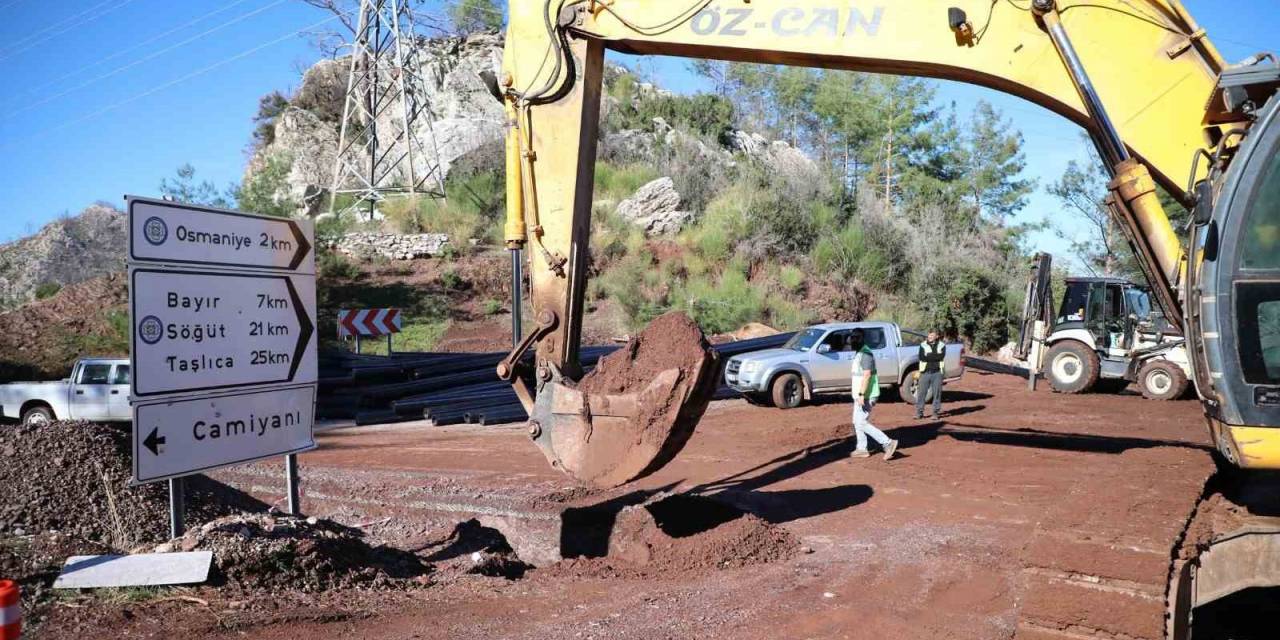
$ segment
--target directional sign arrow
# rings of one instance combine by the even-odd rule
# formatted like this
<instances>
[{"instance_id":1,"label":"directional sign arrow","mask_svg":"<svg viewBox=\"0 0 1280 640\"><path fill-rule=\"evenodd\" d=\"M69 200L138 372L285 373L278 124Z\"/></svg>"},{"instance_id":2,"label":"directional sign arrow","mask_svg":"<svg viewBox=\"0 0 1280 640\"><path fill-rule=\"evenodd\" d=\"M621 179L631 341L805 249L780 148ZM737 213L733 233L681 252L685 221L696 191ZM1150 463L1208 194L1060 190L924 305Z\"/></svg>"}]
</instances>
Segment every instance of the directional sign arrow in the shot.
<instances>
[{"instance_id":1,"label":"directional sign arrow","mask_svg":"<svg viewBox=\"0 0 1280 640\"><path fill-rule=\"evenodd\" d=\"M134 197L128 197L130 263L198 265L283 271L314 274L314 230L311 222L264 216Z\"/></svg>"},{"instance_id":2,"label":"directional sign arrow","mask_svg":"<svg viewBox=\"0 0 1280 640\"><path fill-rule=\"evenodd\" d=\"M159 455L159 446L166 444L166 437L158 437L158 427L154 427L143 443L146 447L154 455Z\"/></svg>"},{"instance_id":3,"label":"directional sign arrow","mask_svg":"<svg viewBox=\"0 0 1280 640\"><path fill-rule=\"evenodd\" d=\"M315 291L313 277L231 272L207 273L136 267L130 270L133 313L133 394L143 396L280 383L308 383L316 381Z\"/></svg>"},{"instance_id":4,"label":"directional sign arrow","mask_svg":"<svg viewBox=\"0 0 1280 640\"><path fill-rule=\"evenodd\" d=\"M289 380L293 382L314 331L314 325L300 296L292 280L286 280L290 296L300 329L292 360L292 365L289 372ZM310 315L315 315L313 310Z\"/></svg>"},{"instance_id":5,"label":"directional sign arrow","mask_svg":"<svg viewBox=\"0 0 1280 640\"><path fill-rule=\"evenodd\" d=\"M199 397L147 399L133 405L133 476L136 483L150 482L314 448L314 420L316 385L310 384L299 386L282 386L207 394ZM147 432L144 425L157 425Z\"/></svg>"}]
</instances>

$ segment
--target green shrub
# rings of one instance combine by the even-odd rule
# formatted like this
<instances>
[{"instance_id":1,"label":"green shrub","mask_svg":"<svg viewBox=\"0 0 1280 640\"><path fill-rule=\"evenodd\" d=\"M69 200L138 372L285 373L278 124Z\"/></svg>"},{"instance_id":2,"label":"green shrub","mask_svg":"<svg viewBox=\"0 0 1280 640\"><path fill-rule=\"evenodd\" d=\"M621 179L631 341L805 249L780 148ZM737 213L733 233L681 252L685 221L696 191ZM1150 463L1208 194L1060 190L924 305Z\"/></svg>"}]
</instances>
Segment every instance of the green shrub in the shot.
<instances>
[{"instance_id":1,"label":"green shrub","mask_svg":"<svg viewBox=\"0 0 1280 640\"><path fill-rule=\"evenodd\" d=\"M449 236L449 245L455 254L472 250L469 240L474 239L496 244L501 242L503 217L505 213L505 183L501 173L478 170L474 172L451 175L445 184L446 198L438 198L421 195L390 198L380 203L378 208L382 212L391 228L400 233L442 233Z\"/></svg>"},{"instance_id":2,"label":"green shrub","mask_svg":"<svg viewBox=\"0 0 1280 640\"><path fill-rule=\"evenodd\" d=\"M428 352L434 349L450 326L451 322L446 319L414 319L406 318L401 331L392 337L392 348L398 352ZM362 353L374 355L385 355L387 351L386 338L365 338L362 343Z\"/></svg>"},{"instance_id":3,"label":"green shrub","mask_svg":"<svg viewBox=\"0 0 1280 640\"><path fill-rule=\"evenodd\" d=\"M716 283L705 277L691 278L676 289L673 295L676 305L690 315L704 331L713 334L733 331L750 322L760 321L764 319L765 304L764 295L753 286L741 272L727 269Z\"/></svg>"},{"instance_id":4,"label":"green shrub","mask_svg":"<svg viewBox=\"0 0 1280 640\"><path fill-rule=\"evenodd\" d=\"M320 250L318 254L317 269L319 276L327 278L340 278L353 279L360 275L360 269L339 252L330 250Z\"/></svg>"},{"instance_id":5,"label":"green shrub","mask_svg":"<svg viewBox=\"0 0 1280 640\"><path fill-rule=\"evenodd\" d=\"M440 282L444 288L452 290L458 290L462 289L465 283L461 276L454 269L449 269L442 273L440 277Z\"/></svg>"},{"instance_id":6,"label":"green shrub","mask_svg":"<svg viewBox=\"0 0 1280 640\"><path fill-rule=\"evenodd\" d=\"M694 245L699 254L708 261L715 262L721 262L728 259L734 248L734 243L727 229L709 224L704 224L692 233Z\"/></svg>"},{"instance_id":7,"label":"green shrub","mask_svg":"<svg viewBox=\"0 0 1280 640\"><path fill-rule=\"evenodd\" d=\"M785 265L780 268L778 275L779 282L786 291L794 293L798 293L803 290L810 276L799 268L792 265Z\"/></svg>"},{"instance_id":8,"label":"green shrub","mask_svg":"<svg viewBox=\"0 0 1280 640\"><path fill-rule=\"evenodd\" d=\"M608 93L618 101L608 114L606 125L609 130L636 129L654 131L654 118L663 118L670 126L721 142L727 133L733 129L735 114L733 103L725 97L714 94L674 95L642 90L632 73L619 75L611 84Z\"/></svg>"},{"instance_id":9,"label":"green shrub","mask_svg":"<svg viewBox=\"0 0 1280 640\"><path fill-rule=\"evenodd\" d=\"M288 153L276 152L268 156L263 167L247 178L236 193L239 210L265 215L280 217L290 217L298 210L298 203L280 195L289 193L287 179L292 167L293 159Z\"/></svg>"},{"instance_id":10,"label":"green shrub","mask_svg":"<svg viewBox=\"0 0 1280 640\"><path fill-rule=\"evenodd\" d=\"M818 240L811 253L811 258L818 272L847 280L858 280L873 288L888 291L900 290L907 284L910 276L910 264L906 254L905 238L895 235L897 231L877 223L868 223L860 218L849 221L835 233L826 235Z\"/></svg>"},{"instance_id":11,"label":"green shrub","mask_svg":"<svg viewBox=\"0 0 1280 640\"><path fill-rule=\"evenodd\" d=\"M815 321L815 313L800 306L782 297L774 295L770 295L765 298L769 317L768 325L782 331L796 330L811 324Z\"/></svg>"},{"instance_id":12,"label":"green shrub","mask_svg":"<svg viewBox=\"0 0 1280 640\"><path fill-rule=\"evenodd\" d=\"M653 268L652 256L645 250L626 256L594 280L591 291L593 299L607 298L617 304L627 319L631 329L638 329L667 310L666 290L653 288L650 284L660 278L659 272Z\"/></svg>"},{"instance_id":13,"label":"green shrub","mask_svg":"<svg viewBox=\"0 0 1280 640\"><path fill-rule=\"evenodd\" d=\"M61 350L66 353L73 354L77 357L88 356L120 355L129 353L130 345L130 326L128 309L120 307L97 311L105 314L106 330L100 333L91 333L73 332L66 328L59 326L53 328L61 343Z\"/></svg>"},{"instance_id":14,"label":"green shrub","mask_svg":"<svg viewBox=\"0 0 1280 640\"><path fill-rule=\"evenodd\" d=\"M315 234L318 239L337 239L350 232L356 224L351 216L330 215L326 215L317 219L315 225Z\"/></svg>"},{"instance_id":15,"label":"green shrub","mask_svg":"<svg viewBox=\"0 0 1280 640\"><path fill-rule=\"evenodd\" d=\"M599 200L610 200L615 207L618 202L631 196L642 186L660 177L652 167L639 164L616 165L605 162L598 161L595 166L594 199Z\"/></svg>"},{"instance_id":16,"label":"green shrub","mask_svg":"<svg viewBox=\"0 0 1280 640\"><path fill-rule=\"evenodd\" d=\"M914 298L918 300L929 328L937 328L947 335L967 338L976 352L985 353L999 349L1008 341L1010 318L1005 296L1005 287L995 275L977 267L963 267L949 270L936 270L927 275Z\"/></svg>"},{"instance_id":17,"label":"green shrub","mask_svg":"<svg viewBox=\"0 0 1280 640\"><path fill-rule=\"evenodd\" d=\"M34 292L35 297L40 300L49 298L61 291L62 285L55 282L46 282L37 286Z\"/></svg>"},{"instance_id":18,"label":"green shrub","mask_svg":"<svg viewBox=\"0 0 1280 640\"><path fill-rule=\"evenodd\" d=\"M483 304L483 311L485 315L492 316L501 313L504 309L504 305L500 301L493 299L486 299Z\"/></svg>"}]
</instances>

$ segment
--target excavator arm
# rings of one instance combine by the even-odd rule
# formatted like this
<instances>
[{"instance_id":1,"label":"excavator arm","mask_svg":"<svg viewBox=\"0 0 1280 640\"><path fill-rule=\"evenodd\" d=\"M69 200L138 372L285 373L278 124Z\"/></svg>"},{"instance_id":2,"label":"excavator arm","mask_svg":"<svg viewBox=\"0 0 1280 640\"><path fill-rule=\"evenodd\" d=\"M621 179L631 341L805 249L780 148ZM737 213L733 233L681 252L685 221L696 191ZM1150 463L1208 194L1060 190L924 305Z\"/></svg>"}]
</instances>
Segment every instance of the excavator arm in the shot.
<instances>
[{"instance_id":1,"label":"excavator arm","mask_svg":"<svg viewBox=\"0 0 1280 640\"><path fill-rule=\"evenodd\" d=\"M634 406L636 394L591 399L572 395L572 381L582 375L577 360L582 324L599 109L606 51L854 70L959 80L1016 95L1074 121L1088 131L1113 178L1107 203L1133 248L1166 315L1181 326L1187 263L1178 237L1158 201L1157 183L1189 207L1196 203L1185 185L1206 178L1211 164L1196 161L1202 150L1222 147L1229 130L1248 126L1247 118L1220 105L1219 78L1226 65L1198 25L1176 0L828 0L511 0L501 92L507 104L508 248L527 250L537 327L499 369L515 385L531 414L531 435L553 464L584 481L617 485L654 470L684 444L687 435L656 446L596 448L602 437L591 408ZM609 431L626 443L654 430L617 409ZM713 384L676 377L665 394L695 405ZM535 390L525 389L516 369L525 350L536 347ZM586 471L603 464L592 456L637 457L620 466L629 472L602 474ZM673 415L662 428L677 432L692 430Z\"/></svg>"}]
</instances>

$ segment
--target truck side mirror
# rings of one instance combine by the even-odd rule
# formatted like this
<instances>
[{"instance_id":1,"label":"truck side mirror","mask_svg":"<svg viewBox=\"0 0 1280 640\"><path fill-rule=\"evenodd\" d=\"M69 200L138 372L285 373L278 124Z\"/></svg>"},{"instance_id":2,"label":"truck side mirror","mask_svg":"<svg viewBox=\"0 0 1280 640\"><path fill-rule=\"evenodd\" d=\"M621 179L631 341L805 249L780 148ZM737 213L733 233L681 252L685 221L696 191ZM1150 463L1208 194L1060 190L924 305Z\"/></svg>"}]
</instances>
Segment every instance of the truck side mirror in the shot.
<instances>
[{"instance_id":1,"label":"truck side mirror","mask_svg":"<svg viewBox=\"0 0 1280 640\"><path fill-rule=\"evenodd\" d=\"M825 343L818 345L817 350L817 354L825 354L831 352L831 345Z\"/></svg>"}]
</instances>

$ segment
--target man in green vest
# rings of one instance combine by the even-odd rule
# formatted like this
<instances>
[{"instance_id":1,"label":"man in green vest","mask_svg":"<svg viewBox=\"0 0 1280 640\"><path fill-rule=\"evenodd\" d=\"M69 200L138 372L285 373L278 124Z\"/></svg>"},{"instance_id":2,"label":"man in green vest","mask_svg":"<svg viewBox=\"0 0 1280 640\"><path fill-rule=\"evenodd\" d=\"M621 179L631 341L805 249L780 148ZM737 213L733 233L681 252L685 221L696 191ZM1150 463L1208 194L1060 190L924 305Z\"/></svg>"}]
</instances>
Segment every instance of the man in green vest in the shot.
<instances>
[{"instance_id":1,"label":"man in green vest","mask_svg":"<svg viewBox=\"0 0 1280 640\"><path fill-rule=\"evenodd\" d=\"M922 419L925 404L932 395L932 413L935 420L940 417L941 407L941 397L945 368L946 345L940 339L939 333L933 329L928 334L925 342L920 343L918 356L919 366L917 378L915 418Z\"/></svg>"},{"instance_id":2,"label":"man in green vest","mask_svg":"<svg viewBox=\"0 0 1280 640\"><path fill-rule=\"evenodd\" d=\"M865 458L870 456L867 446L868 435L878 443L883 450L885 460L891 459L894 455L899 442L889 438L880 430L870 423L869 416L880 394L874 354L865 344L863 330L855 329L849 334L850 350L854 352L851 369L853 404L853 424L856 440L856 448L850 456L854 458Z\"/></svg>"}]
</instances>

